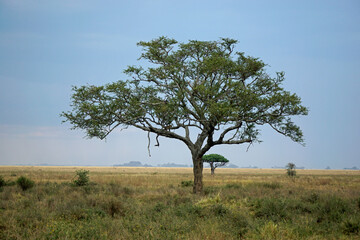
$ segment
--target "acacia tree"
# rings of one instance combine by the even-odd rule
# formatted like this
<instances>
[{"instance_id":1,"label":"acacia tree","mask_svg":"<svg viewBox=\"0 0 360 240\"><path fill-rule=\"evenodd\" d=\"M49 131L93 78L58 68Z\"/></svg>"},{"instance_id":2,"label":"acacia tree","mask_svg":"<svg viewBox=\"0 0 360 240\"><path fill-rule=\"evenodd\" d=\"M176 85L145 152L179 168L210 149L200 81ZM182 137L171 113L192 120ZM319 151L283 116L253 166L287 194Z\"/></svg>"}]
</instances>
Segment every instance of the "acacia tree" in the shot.
<instances>
[{"instance_id":1,"label":"acacia tree","mask_svg":"<svg viewBox=\"0 0 360 240\"><path fill-rule=\"evenodd\" d=\"M211 175L214 175L215 169L218 167L224 166L230 161L223 156L218 154L207 154L209 155L204 155L202 158L203 162L209 163L211 170Z\"/></svg>"},{"instance_id":2,"label":"acacia tree","mask_svg":"<svg viewBox=\"0 0 360 240\"><path fill-rule=\"evenodd\" d=\"M139 42L138 46L142 47L142 53L140 58L149 62L150 66L146 68L139 66L130 66L124 71L130 78L125 81L119 81L101 86L87 85L73 88L72 101L72 111L61 113L62 117L73 125L72 129L84 129L89 138L95 137L103 139L116 128L132 126L145 131L156 135L157 144L159 136L180 140L188 147L191 153L193 164L194 182L193 193L201 193L203 188L202 179L203 163L202 158L207 151L214 146L224 144L235 144L252 143L258 141L259 129L256 127L267 124L277 132L289 137L296 142L303 143L303 134L299 127L294 124L290 117L296 115L307 115L307 107L302 106L300 98L296 95L284 90L281 85L284 79L284 72L278 72L275 77L270 77L265 70L266 64L258 59L233 50L238 41L232 39L224 38L218 41L200 41L192 40L186 43L179 43L175 40L165 37L160 37L148 42Z\"/></svg>"}]
</instances>

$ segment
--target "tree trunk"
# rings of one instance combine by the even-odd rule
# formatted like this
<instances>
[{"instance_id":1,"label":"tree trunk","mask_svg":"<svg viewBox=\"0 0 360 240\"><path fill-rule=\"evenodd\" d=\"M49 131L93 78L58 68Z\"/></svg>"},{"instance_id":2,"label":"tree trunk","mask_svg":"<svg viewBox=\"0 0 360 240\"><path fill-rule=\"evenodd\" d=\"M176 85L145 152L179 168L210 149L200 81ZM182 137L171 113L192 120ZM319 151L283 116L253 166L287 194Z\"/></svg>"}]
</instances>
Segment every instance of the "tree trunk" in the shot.
<instances>
[{"instance_id":1,"label":"tree trunk","mask_svg":"<svg viewBox=\"0 0 360 240\"><path fill-rule=\"evenodd\" d=\"M215 171L214 163L213 162L209 162L211 170L211 175L214 175L214 169Z\"/></svg>"},{"instance_id":2,"label":"tree trunk","mask_svg":"<svg viewBox=\"0 0 360 240\"><path fill-rule=\"evenodd\" d=\"M203 163L202 158L194 158L193 161L193 168L194 178L193 193L198 194L202 193L203 188L203 184L202 180L203 176L202 174L203 170Z\"/></svg>"}]
</instances>

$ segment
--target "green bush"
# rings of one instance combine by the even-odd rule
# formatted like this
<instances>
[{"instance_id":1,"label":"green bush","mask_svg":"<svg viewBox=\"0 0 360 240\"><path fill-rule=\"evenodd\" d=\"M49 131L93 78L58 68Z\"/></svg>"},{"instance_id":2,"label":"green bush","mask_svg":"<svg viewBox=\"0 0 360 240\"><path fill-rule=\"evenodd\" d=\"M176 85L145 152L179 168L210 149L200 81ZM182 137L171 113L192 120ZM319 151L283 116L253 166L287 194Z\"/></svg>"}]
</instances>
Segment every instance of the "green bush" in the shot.
<instances>
[{"instance_id":1,"label":"green bush","mask_svg":"<svg viewBox=\"0 0 360 240\"><path fill-rule=\"evenodd\" d=\"M24 191L33 187L35 183L30 179L27 178L23 176L22 176L17 179L16 184L21 187L22 190Z\"/></svg>"},{"instance_id":2,"label":"green bush","mask_svg":"<svg viewBox=\"0 0 360 240\"><path fill-rule=\"evenodd\" d=\"M347 220L346 220L343 226L343 233L347 235L356 234L358 234L360 231L360 223L359 221Z\"/></svg>"},{"instance_id":3,"label":"green bush","mask_svg":"<svg viewBox=\"0 0 360 240\"><path fill-rule=\"evenodd\" d=\"M213 212L215 216L219 216L222 217L229 213L229 210L222 204L216 204L211 207L211 211Z\"/></svg>"},{"instance_id":4,"label":"green bush","mask_svg":"<svg viewBox=\"0 0 360 240\"><path fill-rule=\"evenodd\" d=\"M76 176L74 177L78 177L73 181L76 186L85 186L89 184L89 172L88 170L80 169L82 170L77 170L76 172Z\"/></svg>"},{"instance_id":5,"label":"green bush","mask_svg":"<svg viewBox=\"0 0 360 240\"><path fill-rule=\"evenodd\" d=\"M202 209L200 206L195 205L190 202L186 203L184 203L179 205L175 208L173 208L174 214L175 216L184 218L188 218L192 216L199 217L199 216L203 216Z\"/></svg>"},{"instance_id":6,"label":"green bush","mask_svg":"<svg viewBox=\"0 0 360 240\"><path fill-rule=\"evenodd\" d=\"M104 207L106 211L112 218L119 217L124 217L126 214L126 208L121 200L117 198L113 197L109 199L108 199L104 206Z\"/></svg>"},{"instance_id":7,"label":"green bush","mask_svg":"<svg viewBox=\"0 0 360 240\"><path fill-rule=\"evenodd\" d=\"M6 185L6 183L3 177L1 175L0 178L0 188L1 188Z\"/></svg>"},{"instance_id":8,"label":"green bush","mask_svg":"<svg viewBox=\"0 0 360 240\"><path fill-rule=\"evenodd\" d=\"M181 187L188 187L193 186L193 181L189 180L190 181L182 181L181 183Z\"/></svg>"},{"instance_id":9,"label":"green bush","mask_svg":"<svg viewBox=\"0 0 360 240\"><path fill-rule=\"evenodd\" d=\"M315 206L314 213L317 217L317 222L319 223L323 222L326 223L334 223L341 222L346 212L350 212L350 206L349 202L344 200L344 199L334 196L328 196L328 197L324 199L320 199L323 200L318 202Z\"/></svg>"},{"instance_id":10,"label":"green bush","mask_svg":"<svg viewBox=\"0 0 360 240\"><path fill-rule=\"evenodd\" d=\"M288 202L284 199L270 198L265 198L261 199L256 199L251 205L251 207L254 213L254 216L258 218L263 218L267 220L270 220L274 222L278 222L289 218L288 210L289 210Z\"/></svg>"}]
</instances>

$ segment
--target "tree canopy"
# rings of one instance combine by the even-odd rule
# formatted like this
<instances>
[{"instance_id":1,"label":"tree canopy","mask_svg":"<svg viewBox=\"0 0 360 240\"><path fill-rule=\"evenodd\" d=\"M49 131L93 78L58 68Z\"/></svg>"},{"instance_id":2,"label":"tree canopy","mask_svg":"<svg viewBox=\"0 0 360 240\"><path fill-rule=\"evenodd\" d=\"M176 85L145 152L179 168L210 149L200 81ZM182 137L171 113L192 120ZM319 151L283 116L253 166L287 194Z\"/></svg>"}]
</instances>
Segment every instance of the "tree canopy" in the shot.
<instances>
[{"instance_id":1,"label":"tree canopy","mask_svg":"<svg viewBox=\"0 0 360 240\"><path fill-rule=\"evenodd\" d=\"M73 88L72 103L72 110L61 114L75 129L84 129L89 138L95 137L103 139L117 127L125 128L131 126L159 136L181 140L188 147L191 153L194 167L194 192L202 192L202 173L203 165L202 156L213 146L224 144L234 144L251 143L259 141L259 126L268 125L277 132L291 138L294 142L304 143L303 134L299 127L292 121L291 116L302 115L307 115L308 111L306 107L302 106L300 97L283 89L284 72L278 72L274 78L265 72L266 64L256 57L247 56L242 52L234 51L237 41L233 39L222 38L218 41L203 41L191 40L186 43L180 43L173 39L165 37L160 37L150 41L137 43L142 49L141 59L148 61L151 65L146 68L139 66L129 66L124 72L129 76L128 80L114 82L101 86L87 85ZM195 137L189 132L193 132L198 135Z\"/></svg>"},{"instance_id":2,"label":"tree canopy","mask_svg":"<svg viewBox=\"0 0 360 240\"><path fill-rule=\"evenodd\" d=\"M230 161L223 156L219 154L207 154L202 157L203 161L208 163L212 162L227 163Z\"/></svg>"}]
</instances>

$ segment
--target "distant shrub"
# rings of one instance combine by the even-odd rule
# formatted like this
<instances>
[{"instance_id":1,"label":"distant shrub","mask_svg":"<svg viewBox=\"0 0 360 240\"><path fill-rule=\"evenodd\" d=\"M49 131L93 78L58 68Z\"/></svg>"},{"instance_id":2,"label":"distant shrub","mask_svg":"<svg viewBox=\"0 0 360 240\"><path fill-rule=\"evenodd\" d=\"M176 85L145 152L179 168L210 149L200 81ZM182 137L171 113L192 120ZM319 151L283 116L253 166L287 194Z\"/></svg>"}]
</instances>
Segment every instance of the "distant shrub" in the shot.
<instances>
[{"instance_id":1,"label":"distant shrub","mask_svg":"<svg viewBox=\"0 0 360 240\"><path fill-rule=\"evenodd\" d=\"M291 177L295 177L296 175L296 169L295 171L296 165L293 163L289 163L286 165L287 175Z\"/></svg>"},{"instance_id":2,"label":"distant shrub","mask_svg":"<svg viewBox=\"0 0 360 240\"><path fill-rule=\"evenodd\" d=\"M181 187L188 187L193 186L193 181L189 180L187 181L182 181L181 183Z\"/></svg>"},{"instance_id":3,"label":"distant shrub","mask_svg":"<svg viewBox=\"0 0 360 240\"><path fill-rule=\"evenodd\" d=\"M24 191L33 187L34 185L34 181L23 176L22 176L17 179L16 184L21 187L22 190Z\"/></svg>"},{"instance_id":4,"label":"distant shrub","mask_svg":"<svg viewBox=\"0 0 360 240\"><path fill-rule=\"evenodd\" d=\"M6 185L6 183L3 177L1 175L0 178L0 188L1 188Z\"/></svg>"},{"instance_id":5,"label":"distant shrub","mask_svg":"<svg viewBox=\"0 0 360 240\"><path fill-rule=\"evenodd\" d=\"M80 169L82 170L77 170L76 173L76 179L73 181L76 186L84 186L89 184L89 172L88 170Z\"/></svg>"}]
</instances>

